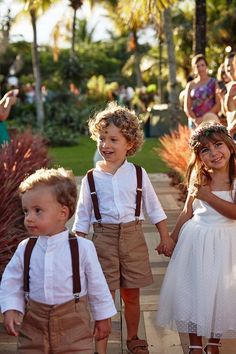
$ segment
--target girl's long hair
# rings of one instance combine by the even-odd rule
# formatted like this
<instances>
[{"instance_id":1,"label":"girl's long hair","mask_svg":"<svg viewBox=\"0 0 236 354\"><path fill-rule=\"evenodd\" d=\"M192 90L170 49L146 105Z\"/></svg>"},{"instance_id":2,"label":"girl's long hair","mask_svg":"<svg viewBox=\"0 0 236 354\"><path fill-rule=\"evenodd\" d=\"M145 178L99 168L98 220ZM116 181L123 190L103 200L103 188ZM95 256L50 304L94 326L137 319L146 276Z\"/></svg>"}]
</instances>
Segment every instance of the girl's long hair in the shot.
<instances>
[{"instance_id":1,"label":"girl's long hair","mask_svg":"<svg viewBox=\"0 0 236 354\"><path fill-rule=\"evenodd\" d=\"M196 129L192 136L190 140L190 146L192 150L192 154L190 160L187 170L186 179L188 187L192 184L194 178L194 183L201 184L209 184L212 179L210 174L206 167L203 163L200 158L200 149L208 143L209 141L213 143L220 140L226 144L229 149L231 153L229 161L228 175L229 179L230 189L233 190L233 184L236 174L236 168L235 164L236 156L236 146L233 140L228 133L226 129L222 124L216 123L208 122Z\"/></svg>"}]
</instances>

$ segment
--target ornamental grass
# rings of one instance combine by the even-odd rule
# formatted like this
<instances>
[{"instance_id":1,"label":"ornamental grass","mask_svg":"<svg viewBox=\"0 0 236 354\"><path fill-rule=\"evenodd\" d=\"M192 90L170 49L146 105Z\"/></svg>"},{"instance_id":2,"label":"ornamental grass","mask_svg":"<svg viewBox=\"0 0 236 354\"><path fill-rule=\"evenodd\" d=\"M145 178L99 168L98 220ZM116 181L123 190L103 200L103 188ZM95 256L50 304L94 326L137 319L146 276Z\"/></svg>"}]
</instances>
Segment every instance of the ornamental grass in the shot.
<instances>
[{"instance_id":1,"label":"ornamental grass","mask_svg":"<svg viewBox=\"0 0 236 354\"><path fill-rule=\"evenodd\" d=\"M184 179L186 172L190 156L189 142L190 136L190 129L186 126L178 125L178 129L169 134L165 135L159 139L162 146L156 150L160 156L165 162L165 163L180 175L182 180Z\"/></svg>"},{"instance_id":2,"label":"ornamental grass","mask_svg":"<svg viewBox=\"0 0 236 354\"><path fill-rule=\"evenodd\" d=\"M0 150L0 275L1 275L6 265L12 256L19 242L28 236L23 223L23 216L20 199L18 195L18 189L19 185L26 176L31 174L39 168L48 166L50 161L49 160L46 146L43 138L37 135L32 135L30 131L26 131L25 133L18 135L12 140L10 144L4 145Z\"/></svg>"}]
</instances>

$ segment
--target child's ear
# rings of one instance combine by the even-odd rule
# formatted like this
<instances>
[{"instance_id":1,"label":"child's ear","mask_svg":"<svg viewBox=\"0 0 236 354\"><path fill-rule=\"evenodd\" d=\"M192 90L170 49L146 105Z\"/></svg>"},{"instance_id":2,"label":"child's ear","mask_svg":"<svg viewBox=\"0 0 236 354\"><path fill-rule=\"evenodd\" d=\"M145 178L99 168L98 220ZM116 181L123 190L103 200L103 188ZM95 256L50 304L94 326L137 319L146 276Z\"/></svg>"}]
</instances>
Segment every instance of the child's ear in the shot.
<instances>
[{"instance_id":1,"label":"child's ear","mask_svg":"<svg viewBox=\"0 0 236 354\"><path fill-rule=\"evenodd\" d=\"M134 145L133 142L128 142L127 147L127 151L129 151L133 146Z\"/></svg>"},{"instance_id":2,"label":"child's ear","mask_svg":"<svg viewBox=\"0 0 236 354\"><path fill-rule=\"evenodd\" d=\"M63 205L62 204L61 210L61 214L62 218L68 220L69 216L69 208L67 206Z\"/></svg>"}]
</instances>

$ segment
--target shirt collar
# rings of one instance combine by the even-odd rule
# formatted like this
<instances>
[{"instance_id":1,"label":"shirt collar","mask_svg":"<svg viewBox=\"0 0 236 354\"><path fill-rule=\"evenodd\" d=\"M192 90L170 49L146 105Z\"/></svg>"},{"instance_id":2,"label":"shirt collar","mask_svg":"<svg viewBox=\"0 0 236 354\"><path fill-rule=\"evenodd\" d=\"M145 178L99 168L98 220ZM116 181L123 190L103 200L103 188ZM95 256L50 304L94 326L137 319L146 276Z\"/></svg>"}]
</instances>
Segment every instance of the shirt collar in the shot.
<instances>
[{"instance_id":1,"label":"shirt collar","mask_svg":"<svg viewBox=\"0 0 236 354\"><path fill-rule=\"evenodd\" d=\"M57 243L63 241L67 238L68 240L69 231L67 228L66 230L54 235L50 236L39 236L40 240L44 240L48 243Z\"/></svg>"},{"instance_id":2,"label":"shirt collar","mask_svg":"<svg viewBox=\"0 0 236 354\"><path fill-rule=\"evenodd\" d=\"M116 173L121 170L126 168L128 164L128 163L127 159L125 159L122 165L117 169ZM103 171L99 163L100 162L99 160L96 164L95 170L98 171L105 173L111 174L110 173Z\"/></svg>"}]
</instances>

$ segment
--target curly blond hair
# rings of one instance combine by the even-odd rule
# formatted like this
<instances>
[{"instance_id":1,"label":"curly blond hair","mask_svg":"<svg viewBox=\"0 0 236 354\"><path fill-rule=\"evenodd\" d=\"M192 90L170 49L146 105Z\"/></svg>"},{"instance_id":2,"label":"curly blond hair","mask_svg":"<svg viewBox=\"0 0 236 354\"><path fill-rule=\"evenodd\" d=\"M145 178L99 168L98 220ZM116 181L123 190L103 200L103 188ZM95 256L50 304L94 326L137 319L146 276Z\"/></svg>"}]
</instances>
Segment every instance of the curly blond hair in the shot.
<instances>
[{"instance_id":1,"label":"curly blond hair","mask_svg":"<svg viewBox=\"0 0 236 354\"><path fill-rule=\"evenodd\" d=\"M90 133L93 140L97 141L100 133L111 124L115 125L116 127L120 129L122 135L126 138L127 142L131 142L132 146L130 150L127 151L127 156L132 156L140 149L144 142L144 136L143 131L141 127L141 122L135 114L127 108L119 105L115 102L110 102L105 109L95 114L95 116L89 120L88 124Z\"/></svg>"},{"instance_id":2,"label":"curly blond hair","mask_svg":"<svg viewBox=\"0 0 236 354\"><path fill-rule=\"evenodd\" d=\"M47 169L43 168L38 170L34 173L26 178L20 185L18 190L20 195L21 196L28 191L31 190L40 185L51 186L52 190L56 197L58 203L64 206L67 206L69 210L69 218L71 218L75 211L77 199L77 190L76 181L72 171L66 170L64 168L52 169Z\"/></svg>"}]
</instances>

